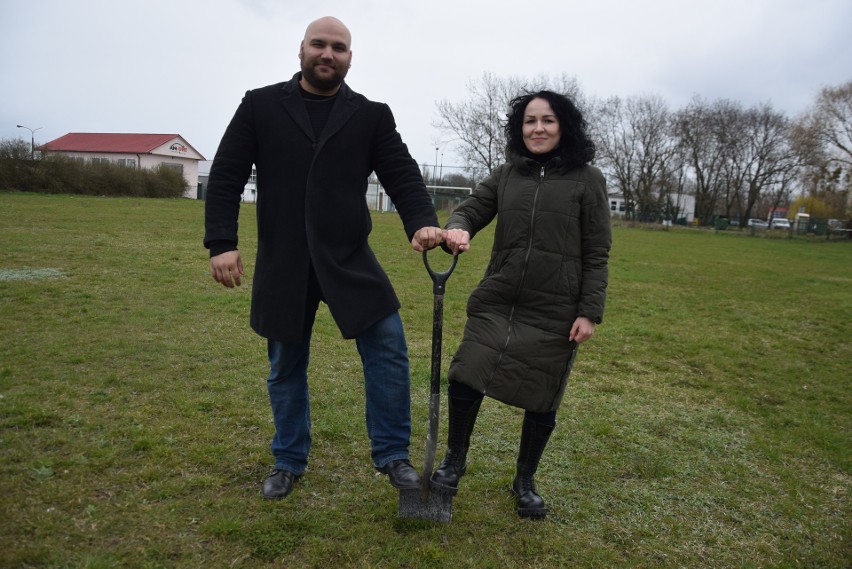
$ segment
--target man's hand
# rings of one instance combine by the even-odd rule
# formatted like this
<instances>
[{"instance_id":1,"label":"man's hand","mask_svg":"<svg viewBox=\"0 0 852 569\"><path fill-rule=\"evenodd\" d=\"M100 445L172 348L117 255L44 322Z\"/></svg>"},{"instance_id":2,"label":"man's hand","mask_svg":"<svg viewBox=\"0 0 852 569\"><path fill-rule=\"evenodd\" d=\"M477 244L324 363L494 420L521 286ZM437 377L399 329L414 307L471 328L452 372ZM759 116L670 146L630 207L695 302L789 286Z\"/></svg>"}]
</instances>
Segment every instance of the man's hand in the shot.
<instances>
[{"instance_id":1,"label":"man's hand","mask_svg":"<svg viewBox=\"0 0 852 569\"><path fill-rule=\"evenodd\" d=\"M422 252L426 250L430 250L438 246L443 240L443 232L441 228L437 227L423 227L416 232L413 237L411 243L414 250L418 252Z\"/></svg>"},{"instance_id":2,"label":"man's hand","mask_svg":"<svg viewBox=\"0 0 852 569\"><path fill-rule=\"evenodd\" d=\"M215 256L210 259L212 277L216 281L229 288L236 286L241 286L241 278L244 273L244 269L239 251L233 250Z\"/></svg>"},{"instance_id":3,"label":"man's hand","mask_svg":"<svg viewBox=\"0 0 852 569\"><path fill-rule=\"evenodd\" d=\"M447 246L453 253L455 255L468 250L470 246L470 235L468 231L460 229L452 229L444 231L444 240Z\"/></svg>"}]
</instances>

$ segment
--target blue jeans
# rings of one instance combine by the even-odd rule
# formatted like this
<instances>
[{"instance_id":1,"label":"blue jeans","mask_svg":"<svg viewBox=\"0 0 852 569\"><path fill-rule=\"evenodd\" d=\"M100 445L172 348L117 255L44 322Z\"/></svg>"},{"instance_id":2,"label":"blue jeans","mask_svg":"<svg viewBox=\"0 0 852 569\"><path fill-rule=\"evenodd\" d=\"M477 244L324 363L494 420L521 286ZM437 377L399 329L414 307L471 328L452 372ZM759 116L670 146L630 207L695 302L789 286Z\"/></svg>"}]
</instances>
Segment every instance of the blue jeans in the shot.
<instances>
[{"instance_id":1,"label":"blue jeans","mask_svg":"<svg viewBox=\"0 0 852 569\"><path fill-rule=\"evenodd\" d=\"M366 394L366 426L372 449L371 456L374 466L380 468L393 460L407 459L411 428L410 411L410 382L408 352L402 323L397 311L356 337L356 345L362 361ZM276 430L271 446L277 469L284 469L300 475L305 471L311 446L310 402L307 371L309 358L312 322L310 322L304 340L299 343L286 344L275 340L268 340L268 355L270 363L270 372L267 385Z\"/></svg>"}]
</instances>

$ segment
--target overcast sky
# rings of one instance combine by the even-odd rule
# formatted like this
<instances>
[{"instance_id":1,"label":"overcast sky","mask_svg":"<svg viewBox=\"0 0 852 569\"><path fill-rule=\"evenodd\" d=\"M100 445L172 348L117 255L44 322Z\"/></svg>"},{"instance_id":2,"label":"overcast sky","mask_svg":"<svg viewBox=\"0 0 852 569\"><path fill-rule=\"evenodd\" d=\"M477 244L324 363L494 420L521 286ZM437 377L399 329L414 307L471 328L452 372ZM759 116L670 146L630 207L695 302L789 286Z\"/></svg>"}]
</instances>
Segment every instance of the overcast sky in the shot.
<instances>
[{"instance_id":1,"label":"overcast sky","mask_svg":"<svg viewBox=\"0 0 852 569\"><path fill-rule=\"evenodd\" d=\"M326 14L340 18L353 33L353 64L346 81L355 91L392 106L399 130L418 163L434 163L438 146L439 162L449 167L455 161L452 142L443 141L434 126L437 100L463 101L468 83L485 73L531 78L543 74L575 76L586 95L594 97L658 95L677 110L697 94L708 100L727 98L749 106L766 102L793 117L810 106L820 88L852 80L852 0L512 0L169 0L0 0L0 138L31 138L17 123L34 129L37 145L71 132L178 133L207 158L212 160L223 132L246 90L289 79L298 69L298 48L308 22Z\"/></svg>"}]
</instances>

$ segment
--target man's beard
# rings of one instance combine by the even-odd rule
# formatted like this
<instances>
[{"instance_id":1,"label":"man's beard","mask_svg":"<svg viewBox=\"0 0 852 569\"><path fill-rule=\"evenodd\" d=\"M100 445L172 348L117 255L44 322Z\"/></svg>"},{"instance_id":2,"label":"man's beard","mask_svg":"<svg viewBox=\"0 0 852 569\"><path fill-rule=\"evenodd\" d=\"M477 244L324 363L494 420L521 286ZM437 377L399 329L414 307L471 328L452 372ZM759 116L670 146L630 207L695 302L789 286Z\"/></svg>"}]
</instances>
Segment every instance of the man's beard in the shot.
<instances>
[{"instance_id":1,"label":"man's beard","mask_svg":"<svg viewBox=\"0 0 852 569\"><path fill-rule=\"evenodd\" d=\"M331 76L321 77L316 74L314 65L302 65L302 77L310 84L320 91L329 91L334 89L342 83L346 75L346 70L342 73L338 72L336 68Z\"/></svg>"}]
</instances>

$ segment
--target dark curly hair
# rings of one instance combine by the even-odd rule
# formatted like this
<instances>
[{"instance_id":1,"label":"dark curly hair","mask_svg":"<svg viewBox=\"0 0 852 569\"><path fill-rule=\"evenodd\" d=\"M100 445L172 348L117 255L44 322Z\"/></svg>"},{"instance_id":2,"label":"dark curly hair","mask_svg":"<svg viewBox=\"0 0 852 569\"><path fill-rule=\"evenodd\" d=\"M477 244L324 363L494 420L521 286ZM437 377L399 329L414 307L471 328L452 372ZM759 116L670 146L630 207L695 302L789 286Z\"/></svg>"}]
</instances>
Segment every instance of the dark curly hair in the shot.
<instances>
[{"instance_id":1,"label":"dark curly hair","mask_svg":"<svg viewBox=\"0 0 852 569\"><path fill-rule=\"evenodd\" d=\"M549 103L555 114L559 123L560 129L559 153L570 169L587 164L595 158L596 146L587 133L587 124L582 114L572 100L561 94L546 90L542 90L537 92L520 95L512 100L504 129L507 141L507 150L523 156L531 155L525 145L522 132L525 110L530 101L536 98L544 99Z\"/></svg>"}]
</instances>

